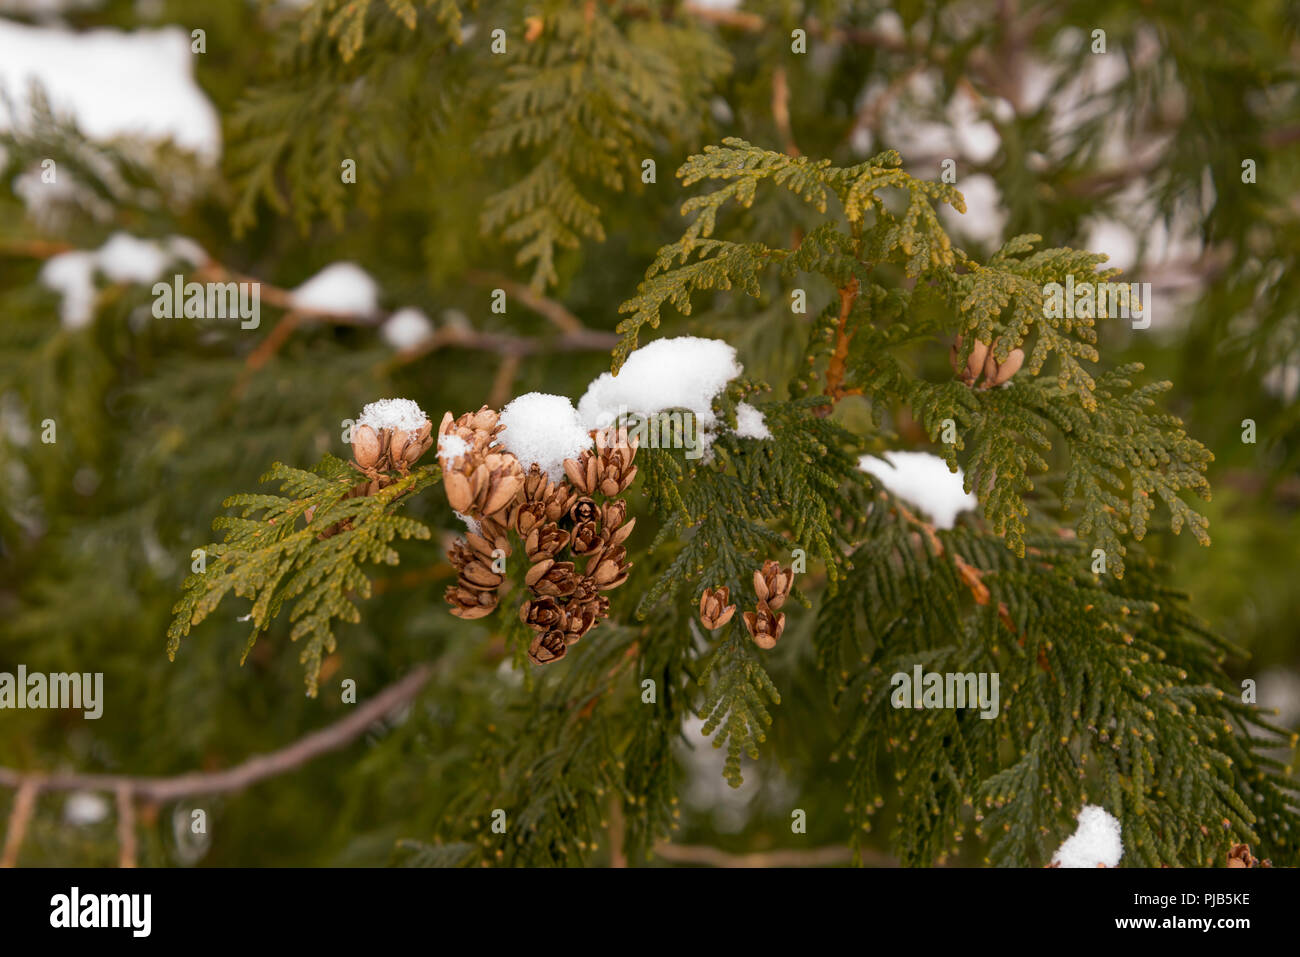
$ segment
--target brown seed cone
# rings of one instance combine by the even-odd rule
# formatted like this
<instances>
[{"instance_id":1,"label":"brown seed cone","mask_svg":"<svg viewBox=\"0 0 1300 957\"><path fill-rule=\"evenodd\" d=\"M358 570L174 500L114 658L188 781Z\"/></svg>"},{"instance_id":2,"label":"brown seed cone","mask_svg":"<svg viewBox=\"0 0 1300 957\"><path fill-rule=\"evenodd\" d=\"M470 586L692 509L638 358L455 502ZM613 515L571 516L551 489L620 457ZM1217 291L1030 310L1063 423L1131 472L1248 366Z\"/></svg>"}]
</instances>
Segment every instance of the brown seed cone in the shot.
<instances>
[{"instance_id":1,"label":"brown seed cone","mask_svg":"<svg viewBox=\"0 0 1300 957\"><path fill-rule=\"evenodd\" d=\"M468 451L459 461L457 466L444 472L444 487L452 509L462 514L480 517L494 517L513 502L524 483L524 473L515 456L493 452L482 455Z\"/></svg>"},{"instance_id":2,"label":"brown seed cone","mask_svg":"<svg viewBox=\"0 0 1300 957\"><path fill-rule=\"evenodd\" d=\"M747 630L757 646L768 651L775 646L785 627L785 613L774 612L766 602L759 600L756 612L744 612L743 619Z\"/></svg>"},{"instance_id":3,"label":"brown seed cone","mask_svg":"<svg viewBox=\"0 0 1300 957\"><path fill-rule=\"evenodd\" d=\"M511 552L511 548L508 538L494 536L490 538L482 534L466 531L465 540L470 550L480 559L491 566L501 554L508 556ZM485 527L490 520L486 520L480 524L480 532L491 532Z\"/></svg>"},{"instance_id":4,"label":"brown seed cone","mask_svg":"<svg viewBox=\"0 0 1300 957\"><path fill-rule=\"evenodd\" d=\"M426 420L419 429L411 433L401 430L375 429L368 425L360 425L353 429L351 439L355 466L373 479L380 473L397 470L405 474L433 443L431 422ZM391 484L391 480L386 480L380 487Z\"/></svg>"},{"instance_id":5,"label":"brown seed cone","mask_svg":"<svg viewBox=\"0 0 1300 957\"><path fill-rule=\"evenodd\" d=\"M379 463L381 448L378 434L370 425L360 425L353 429L351 439L354 461L358 469L365 471L370 471L376 469Z\"/></svg>"},{"instance_id":6,"label":"brown seed cone","mask_svg":"<svg viewBox=\"0 0 1300 957\"><path fill-rule=\"evenodd\" d=\"M699 605L699 614L701 621L708 630L715 630L727 624L732 618L736 611L736 605L730 603L729 587L721 587L716 590L706 588L702 593Z\"/></svg>"},{"instance_id":7,"label":"brown seed cone","mask_svg":"<svg viewBox=\"0 0 1300 957\"><path fill-rule=\"evenodd\" d=\"M597 520L601 511L592 498L584 497L576 500L569 511L570 518L576 523L583 523Z\"/></svg>"},{"instance_id":8,"label":"brown seed cone","mask_svg":"<svg viewBox=\"0 0 1300 957\"><path fill-rule=\"evenodd\" d=\"M566 607L566 612L563 630L566 643L571 644L577 641L598 624L603 616L600 599L588 603L578 604L571 601Z\"/></svg>"},{"instance_id":9,"label":"brown seed cone","mask_svg":"<svg viewBox=\"0 0 1300 957\"><path fill-rule=\"evenodd\" d=\"M546 473L542 472L538 465L534 464L529 467L525 477L519 500L524 503L544 503L550 494L553 486Z\"/></svg>"},{"instance_id":10,"label":"brown seed cone","mask_svg":"<svg viewBox=\"0 0 1300 957\"><path fill-rule=\"evenodd\" d=\"M589 495L597 490L600 478L599 471L599 464L596 455L589 450L582 453L578 459L567 459L562 463L566 476L573 487L584 495Z\"/></svg>"},{"instance_id":11,"label":"brown seed cone","mask_svg":"<svg viewBox=\"0 0 1300 957\"><path fill-rule=\"evenodd\" d=\"M635 433L629 433L627 428L623 426L616 429L613 427L593 432L593 438L597 454L603 457L609 452L618 451L622 456L622 460L625 466L630 465L636 453L639 444L639 440Z\"/></svg>"},{"instance_id":12,"label":"brown seed cone","mask_svg":"<svg viewBox=\"0 0 1300 957\"><path fill-rule=\"evenodd\" d=\"M595 582L600 590L611 590L618 587L626 581L631 564L626 561L626 550L623 545L609 544L588 558L585 571Z\"/></svg>"},{"instance_id":13,"label":"brown seed cone","mask_svg":"<svg viewBox=\"0 0 1300 957\"><path fill-rule=\"evenodd\" d=\"M1251 868L1260 866L1261 862L1252 855L1249 844L1234 844L1228 853L1227 866L1231 868ZM1269 862L1265 861L1263 866L1270 866Z\"/></svg>"},{"instance_id":14,"label":"brown seed cone","mask_svg":"<svg viewBox=\"0 0 1300 957\"><path fill-rule=\"evenodd\" d=\"M627 504L625 500L615 498L605 502L602 506L600 519L602 529L616 529L622 526L626 520L627 512Z\"/></svg>"},{"instance_id":15,"label":"brown seed cone","mask_svg":"<svg viewBox=\"0 0 1300 957\"><path fill-rule=\"evenodd\" d=\"M635 528L636 520L635 517L619 527L613 527L607 526L603 527L601 534L604 541L608 543L617 544L622 544L630 535Z\"/></svg>"},{"instance_id":16,"label":"brown seed cone","mask_svg":"<svg viewBox=\"0 0 1300 957\"><path fill-rule=\"evenodd\" d=\"M520 607L519 614L521 621L538 631L546 631L563 627L566 615L564 608L553 598L550 597L527 599Z\"/></svg>"},{"instance_id":17,"label":"brown seed cone","mask_svg":"<svg viewBox=\"0 0 1300 957\"><path fill-rule=\"evenodd\" d=\"M528 648L528 656L534 664L543 665L562 659L567 654L567 646L563 632L559 628L537 634Z\"/></svg>"},{"instance_id":18,"label":"brown seed cone","mask_svg":"<svg viewBox=\"0 0 1300 957\"><path fill-rule=\"evenodd\" d=\"M570 536L569 532L562 530L554 523L549 523L545 525L534 527L526 537L525 546L525 551L530 561L535 563L545 558L554 558L556 554L569 544Z\"/></svg>"},{"instance_id":19,"label":"brown seed cone","mask_svg":"<svg viewBox=\"0 0 1300 957\"><path fill-rule=\"evenodd\" d=\"M567 597L575 591L579 577L576 575L573 562L557 562L552 559L546 559L532 566L526 576L526 584L537 596ZM544 570L538 575L538 569Z\"/></svg>"},{"instance_id":20,"label":"brown seed cone","mask_svg":"<svg viewBox=\"0 0 1300 957\"><path fill-rule=\"evenodd\" d=\"M493 571L490 565L476 559L461 569L458 579L458 584L462 587L483 590L497 590L504 582L504 576Z\"/></svg>"},{"instance_id":21,"label":"brown seed cone","mask_svg":"<svg viewBox=\"0 0 1300 957\"><path fill-rule=\"evenodd\" d=\"M498 423L498 414L485 405L478 412L465 414L454 420L450 412L445 413L438 430L438 436L455 435L467 443L472 451L481 454L485 454L505 427Z\"/></svg>"},{"instance_id":22,"label":"brown seed cone","mask_svg":"<svg viewBox=\"0 0 1300 957\"><path fill-rule=\"evenodd\" d=\"M598 587L594 579L588 576L584 576L578 579L575 589L570 598L571 602L582 604L597 600L600 596Z\"/></svg>"},{"instance_id":23,"label":"brown seed cone","mask_svg":"<svg viewBox=\"0 0 1300 957\"><path fill-rule=\"evenodd\" d=\"M589 554L604 546L605 542L596 522L592 521L579 522L572 530L572 538L570 547L575 555L582 555Z\"/></svg>"},{"instance_id":24,"label":"brown seed cone","mask_svg":"<svg viewBox=\"0 0 1300 957\"><path fill-rule=\"evenodd\" d=\"M760 601L765 601L772 610L779 609L784 603L791 589L793 581L792 569L782 569L776 560L766 560L760 570L754 572L753 582L756 594Z\"/></svg>"},{"instance_id":25,"label":"brown seed cone","mask_svg":"<svg viewBox=\"0 0 1300 957\"><path fill-rule=\"evenodd\" d=\"M567 516L578 498L578 492L567 481L553 484L545 503L545 517L547 521L559 521L562 517Z\"/></svg>"},{"instance_id":26,"label":"brown seed cone","mask_svg":"<svg viewBox=\"0 0 1300 957\"><path fill-rule=\"evenodd\" d=\"M544 502L517 502L509 510L507 514L507 524L525 538L535 528L547 522L547 510Z\"/></svg>"},{"instance_id":27,"label":"brown seed cone","mask_svg":"<svg viewBox=\"0 0 1300 957\"><path fill-rule=\"evenodd\" d=\"M451 608L451 615L468 620L480 618L492 613L498 605L499 597L495 591L477 591L453 585L447 588L445 597Z\"/></svg>"}]
</instances>

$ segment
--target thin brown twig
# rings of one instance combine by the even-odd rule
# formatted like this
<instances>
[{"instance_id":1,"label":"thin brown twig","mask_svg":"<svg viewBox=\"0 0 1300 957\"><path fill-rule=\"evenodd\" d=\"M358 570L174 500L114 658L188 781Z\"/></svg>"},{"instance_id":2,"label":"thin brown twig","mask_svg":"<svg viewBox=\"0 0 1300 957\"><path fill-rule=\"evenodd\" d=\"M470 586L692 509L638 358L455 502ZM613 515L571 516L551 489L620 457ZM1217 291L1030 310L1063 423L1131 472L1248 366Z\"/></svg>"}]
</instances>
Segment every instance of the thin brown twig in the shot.
<instances>
[{"instance_id":1,"label":"thin brown twig","mask_svg":"<svg viewBox=\"0 0 1300 957\"><path fill-rule=\"evenodd\" d=\"M135 868L137 856L135 824L135 808L131 785L127 782L123 781L118 783L116 790L117 824L117 833L119 849L119 868Z\"/></svg>"},{"instance_id":2,"label":"thin brown twig","mask_svg":"<svg viewBox=\"0 0 1300 957\"><path fill-rule=\"evenodd\" d=\"M673 844L665 842L654 846L654 853L663 859L677 863L706 865L716 867L731 868L823 867L850 863L854 856L849 848L841 846L829 846L807 850L784 849L744 854L735 854L707 846ZM875 866L897 866L897 862L885 856L862 852L863 859Z\"/></svg>"},{"instance_id":3,"label":"thin brown twig","mask_svg":"<svg viewBox=\"0 0 1300 957\"><path fill-rule=\"evenodd\" d=\"M0 787L18 788L20 799L25 789L33 797L36 792L78 790L108 791L116 793L124 785L134 797L146 802L159 803L191 796L236 792L264 780L297 768L321 755L338 749L358 737L375 722L412 700L433 675L433 667L422 663L404 677L359 706L347 717L303 737L283 748L265 755L255 756L231 768L214 772L191 772L171 777L138 777L123 775L66 772L42 773L0 767ZM11 841L13 823L11 814Z\"/></svg>"},{"instance_id":4,"label":"thin brown twig","mask_svg":"<svg viewBox=\"0 0 1300 957\"><path fill-rule=\"evenodd\" d=\"M572 334L581 332L587 328L579 319L560 303L543 295L527 284L518 282L502 274L477 270L468 270L465 275L466 280L476 285L504 290L508 296L517 299L528 308L546 318L562 332Z\"/></svg>"},{"instance_id":5,"label":"thin brown twig","mask_svg":"<svg viewBox=\"0 0 1300 957\"><path fill-rule=\"evenodd\" d=\"M789 105L790 93L787 75L784 67L778 66L773 70L771 108L775 125L781 138L784 151L794 158L802 155L797 145L793 135Z\"/></svg>"},{"instance_id":6,"label":"thin brown twig","mask_svg":"<svg viewBox=\"0 0 1300 957\"><path fill-rule=\"evenodd\" d=\"M853 337L847 330L847 322L859 294L859 280L855 277L846 285L839 289L840 301L840 309L836 332L836 344L827 368L825 395L832 399L832 403L847 395L857 393L861 390L845 390L842 386L850 344ZM830 414L830 407L822 407L819 414L824 416Z\"/></svg>"},{"instance_id":7,"label":"thin brown twig","mask_svg":"<svg viewBox=\"0 0 1300 957\"><path fill-rule=\"evenodd\" d=\"M34 807L35 799L40 787L39 777L33 776L19 785L10 814L3 853L0 856L0 868L16 868L19 853Z\"/></svg>"}]
</instances>

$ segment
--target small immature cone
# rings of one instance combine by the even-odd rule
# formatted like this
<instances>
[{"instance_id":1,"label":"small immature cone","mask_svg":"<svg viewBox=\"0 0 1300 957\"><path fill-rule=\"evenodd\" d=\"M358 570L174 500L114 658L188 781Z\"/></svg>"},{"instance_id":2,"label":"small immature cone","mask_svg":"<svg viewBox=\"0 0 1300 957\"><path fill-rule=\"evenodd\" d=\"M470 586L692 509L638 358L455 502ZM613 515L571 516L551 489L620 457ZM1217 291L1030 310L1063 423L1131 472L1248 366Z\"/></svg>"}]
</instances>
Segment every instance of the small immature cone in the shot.
<instances>
[{"instance_id":1,"label":"small immature cone","mask_svg":"<svg viewBox=\"0 0 1300 957\"><path fill-rule=\"evenodd\" d=\"M528 656L536 665L543 665L562 659L567 652L567 644L564 637L564 633L557 628L537 634L528 648Z\"/></svg>"},{"instance_id":2,"label":"small immature cone","mask_svg":"<svg viewBox=\"0 0 1300 957\"><path fill-rule=\"evenodd\" d=\"M974 344L971 354L964 368L959 368L958 363L964 340L962 335L958 335L950 351L950 364L955 372L967 386L973 385L983 368L989 351L989 345L978 341Z\"/></svg>"},{"instance_id":3,"label":"small immature cone","mask_svg":"<svg viewBox=\"0 0 1300 957\"><path fill-rule=\"evenodd\" d=\"M754 573L753 581L756 594L760 601L765 601L770 608L775 610L780 608L789 594L793 581L792 569L781 569L778 562L773 560L764 561L762 568Z\"/></svg>"},{"instance_id":4,"label":"small immature cone","mask_svg":"<svg viewBox=\"0 0 1300 957\"><path fill-rule=\"evenodd\" d=\"M1018 348L1011 351L1004 362L998 363L992 351L987 356L984 367L984 379L981 388L986 389L1001 385L1008 381L1019 369L1023 364L1025 357L1024 350Z\"/></svg>"},{"instance_id":5,"label":"small immature cone","mask_svg":"<svg viewBox=\"0 0 1300 957\"><path fill-rule=\"evenodd\" d=\"M709 630L715 630L727 624L735 614L736 604L730 604L729 588L721 587L716 590L706 588L700 597L699 614L702 624Z\"/></svg>"},{"instance_id":6,"label":"small immature cone","mask_svg":"<svg viewBox=\"0 0 1300 957\"><path fill-rule=\"evenodd\" d=\"M756 612L745 612L743 617L746 628L757 646L768 651L773 648L781 636L785 626L785 613L774 612L766 602L759 600Z\"/></svg>"}]
</instances>

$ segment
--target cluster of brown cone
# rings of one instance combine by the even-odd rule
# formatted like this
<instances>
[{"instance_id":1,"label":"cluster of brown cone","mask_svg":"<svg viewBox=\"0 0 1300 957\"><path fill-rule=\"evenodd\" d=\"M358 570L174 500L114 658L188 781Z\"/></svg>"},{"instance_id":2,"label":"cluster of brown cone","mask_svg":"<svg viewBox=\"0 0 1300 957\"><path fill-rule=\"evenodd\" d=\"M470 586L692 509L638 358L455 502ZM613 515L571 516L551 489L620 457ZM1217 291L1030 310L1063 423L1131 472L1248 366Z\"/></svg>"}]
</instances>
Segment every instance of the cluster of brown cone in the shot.
<instances>
[{"instance_id":1,"label":"cluster of brown cone","mask_svg":"<svg viewBox=\"0 0 1300 957\"><path fill-rule=\"evenodd\" d=\"M753 575L754 590L758 600L755 611L744 613L742 617L748 633L759 647L768 650L774 647L784 631L786 615L778 611L788 596L793 583L793 574L790 568L782 569L776 560L767 560ZM722 587L715 589L705 589L700 598L699 611L700 620L707 629L716 630L729 622L735 614L737 605L730 603L730 588Z\"/></svg>"},{"instance_id":2,"label":"cluster of brown cone","mask_svg":"<svg viewBox=\"0 0 1300 957\"><path fill-rule=\"evenodd\" d=\"M1026 357L1023 349L1018 348L1011 351L1005 361L998 363L989 344L977 341L974 345L965 367L959 367L959 359L963 344L963 337L959 334L950 350L950 364L957 375L968 386L973 386L982 373L983 379L979 389L987 389L1004 384L1021 368Z\"/></svg>"},{"instance_id":3,"label":"cluster of brown cone","mask_svg":"<svg viewBox=\"0 0 1300 957\"><path fill-rule=\"evenodd\" d=\"M397 471L404 475L408 474L411 466L433 445L431 422L426 419L418 430L410 432L399 429L384 428L377 430L369 425L358 425L352 431L353 466L365 475L365 481L351 489L344 497L349 499L372 495L398 481L388 473ZM322 540L352 528L350 519L332 524L317 535ZM315 509L311 508L304 514L308 524L312 521Z\"/></svg>"},{"instance_id":4,"label":"cluster of brown cone","mask_svg":"<svg viewBox=\"0 0 1300 957\"><path fill-rule=\"evenodd\" d=\"M531 596L519 607L520 618L536 632L527 654L536 665L561 660L569 648L609 614L609 599L601 594L626 582L630 566L624 544L636 522L628 518L626 501L618 497L634 480L636 443L624 430L593 431L594 448L564 462L565 478L555 483L534 464L526 472L515 456L499 447L496 440L502 429L496 412L486 407L455 419L447 412L439 430L440 450L444 458L444 485L453 510L478 522L479 529L454 544L447 556L458 572L458 581L445 592L453 615L470 620L495 611L504 579L504 558L513 553L509 533L518 535L530 564L524 580Z\"/></svg>"}]
</instances>

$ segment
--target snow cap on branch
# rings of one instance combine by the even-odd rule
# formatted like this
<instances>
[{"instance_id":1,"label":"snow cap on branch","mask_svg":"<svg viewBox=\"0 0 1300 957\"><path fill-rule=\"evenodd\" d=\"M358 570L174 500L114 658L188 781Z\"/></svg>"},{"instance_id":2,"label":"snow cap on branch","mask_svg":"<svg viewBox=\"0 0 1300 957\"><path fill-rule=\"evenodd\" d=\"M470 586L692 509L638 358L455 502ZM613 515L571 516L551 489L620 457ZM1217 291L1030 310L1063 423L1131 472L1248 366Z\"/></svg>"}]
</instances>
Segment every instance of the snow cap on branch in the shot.
<instances>
[{"instance_id":1,"label":"snow cap on branch","mask_svg":"<svg viewBox=\"0 0 1300 957\"><path fill-rule=\"evenodd\" d=\"M926 452L891 451L884 453L884 459L866 455L859 458L859 469L874 476L889 492L926 514L939 529L952 529L958 513L978 508L978 500L975 495L964 491L964 477L962 471L951 472L943 459Z\"/></svg>"},{"instance_id":2,"label":"snow cap on branch","mask_svg":"<svg viewBox=\"0 0 1300 957\"><path fill-rule=\"evenodd\" d=\"M371 316L378 312L378 287L374 279L359 266L351 262L337 262L326 267L292 291L292 304L299 308L339 315Z\"/></svg>"},{"instance_id":3,"label":"snow cap on branch","mask_svg":"<svg viewBox=\"0 0 1300 957\"><path fill-rule=\"evenodd\" d=\"M1063 843L1052 858L1052 864L1062 868L1074 868L1117 867L1123 852L1120 822L1100 806L1088 805L1082 808L1077 816L1078 825L1074 834Z\"/></svg>"},{"instance_id":4,"label":"snow cap on branch","mask_svg":"<svg viewBox=\"0 0 1300 957\"><path fill-rule=\"evenodd\" d=\"M603 428L611 424L620 412L647 415L670 409L689 409L694 413L701 429L710 430L716 423L712 402L729 382L743 372L734 348L725 341L695 337L677 337L656 340L631 353L617 375L604 373L592 382L579 402L578 413L587 429Z\"/></svg>"}]
</instances>

